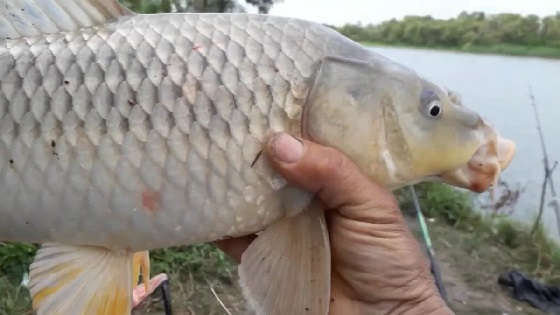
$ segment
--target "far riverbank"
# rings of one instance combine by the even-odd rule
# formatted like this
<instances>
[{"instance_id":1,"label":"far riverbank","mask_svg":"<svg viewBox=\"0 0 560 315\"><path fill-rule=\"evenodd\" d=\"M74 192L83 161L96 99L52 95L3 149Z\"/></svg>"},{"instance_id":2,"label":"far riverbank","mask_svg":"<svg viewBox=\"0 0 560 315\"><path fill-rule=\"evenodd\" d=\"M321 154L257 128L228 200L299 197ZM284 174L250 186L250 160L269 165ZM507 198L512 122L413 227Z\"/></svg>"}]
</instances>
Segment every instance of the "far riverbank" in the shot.
<instances>
[{"instance_id":1,"label":"far riverbank","mask_svg":"<svg viewBox=\"0 0 560 315\"><path fill-rule=\"evenodd\" d=\"M448 51L455 51L468 53L519 56L536 57L556 59L560 59L560 48L542 46L529 46L510 44L500 44L487 46L471 45L466 45L462 47L432 46L418 46L402 43L392 44L364 41L360 43L366 46L375 46L394 47L409 48L424 49Z\"/></svg>"}]
</instances>

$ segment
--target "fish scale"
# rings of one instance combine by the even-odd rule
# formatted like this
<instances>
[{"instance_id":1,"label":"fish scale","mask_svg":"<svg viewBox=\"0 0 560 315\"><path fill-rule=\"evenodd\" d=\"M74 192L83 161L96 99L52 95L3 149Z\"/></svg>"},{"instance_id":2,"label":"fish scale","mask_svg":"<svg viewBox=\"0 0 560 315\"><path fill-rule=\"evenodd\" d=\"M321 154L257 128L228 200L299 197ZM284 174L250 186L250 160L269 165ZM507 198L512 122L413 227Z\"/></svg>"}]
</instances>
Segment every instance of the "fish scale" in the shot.
<instances>
[{"instance_id":1,"label":"fish scale","mask_svg":"<svg viewBox=\"0 0 560 315\"><path fill-rule=\"evenodd\" d=\"M297 20L253 15L127 15L111 23L70 32L9 39L0 49L1 92L0 97L0 195L4 198L0 208L0 239L24 239L37 242L58 241L74 244L100 245L111 248L142 249L205 241L256 232L286 213L280 196L274 192L285 188L285 182L274 174L262 159L251 165L261 150L263 140L270 131L286 131L299 134L302 109L317 63L341 36L321 26ZM15 227L23 225L31 227L24 230Z\"/></svg>"}]
</instances>

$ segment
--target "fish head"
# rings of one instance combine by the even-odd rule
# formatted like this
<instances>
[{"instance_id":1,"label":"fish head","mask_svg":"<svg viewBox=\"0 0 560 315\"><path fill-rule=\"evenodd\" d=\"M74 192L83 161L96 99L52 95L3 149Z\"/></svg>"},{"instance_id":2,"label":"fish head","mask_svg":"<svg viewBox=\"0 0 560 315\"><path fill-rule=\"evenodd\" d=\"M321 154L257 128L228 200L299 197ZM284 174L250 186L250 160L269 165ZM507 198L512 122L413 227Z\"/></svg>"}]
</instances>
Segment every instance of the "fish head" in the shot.
<instances>
[{"instance_id":1,"label":"fish head","mask_svg":"<svg viewBox=\"0 0 560 315\"><path fill-rule=\"evenodd\" d=\"M459 94L436 85L423 78L418 78L420 88L405 92L408 101L396 104L395 108L397 112L399 126L405 140L411 166L409 171L412 178L421 179L434 178L456 186L469 189L476 192L481 192L497 183L500 174L512 161L515 151L515 145L513 141L501 137L493 127L478 114L463 105Z\"/></svg>"},{"instance_id":2,"label":"fish head","mask_svg":"<svg viewBox=\"0 0 560 315\"><path fill-rule=\"evenodd\" d=\"M509 166L515 151L515 144L511 141L500 137L494 129L476 113L463 105L459 95L430 82L409 69L388 60L380 59L360 61L337 58L328 58L322 63L308 97L303 118L303 134L315 141L338 148L349 156L367 175L389 187L396 188L426 180L436 179L457 186L480 192L495 184L502 170Z\"/></svg>"}]
</instances>

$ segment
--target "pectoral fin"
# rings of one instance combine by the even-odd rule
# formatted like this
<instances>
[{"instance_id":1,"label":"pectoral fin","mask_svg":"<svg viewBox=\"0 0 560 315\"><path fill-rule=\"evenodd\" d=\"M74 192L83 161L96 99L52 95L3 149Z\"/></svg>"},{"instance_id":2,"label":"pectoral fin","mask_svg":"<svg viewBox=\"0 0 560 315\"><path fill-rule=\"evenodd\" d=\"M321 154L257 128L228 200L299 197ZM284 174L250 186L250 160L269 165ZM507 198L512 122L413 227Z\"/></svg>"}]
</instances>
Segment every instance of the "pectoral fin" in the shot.
<instances>
[{"instance_id":1,"label":"pectoral fin","mask_svg":"<svg viewBox=\"0 0 560 315\"><path fill-rule=\"evenodd\" d=\"M275 315L286 314L297 315L301 314L324 315L328 313L330 289L330 248L327 229L323 211L319 204L313 203L310 207L296 216L283 219L265 230L249 247L243 254L239 268L240 283L245 297L257 314Z\"/></svg>"},{"instance_id":2,"label":"pectoral fin","mask_svg":"<svg viewBox=\"0 0 560 315\"><path fill-rule=\"evenodd\" d=\"M39 251L30 269L30 289L33 300L33 308L38 315L47 314L104 314L118 315L131 314L132 290L141 268L145 279L149 279L149 275L146 275L146 266L147 253L137 254L126 252L118 252L99 247L87 246L74 246L55 244L45 244Z\"/></svg>"}]
</instances>

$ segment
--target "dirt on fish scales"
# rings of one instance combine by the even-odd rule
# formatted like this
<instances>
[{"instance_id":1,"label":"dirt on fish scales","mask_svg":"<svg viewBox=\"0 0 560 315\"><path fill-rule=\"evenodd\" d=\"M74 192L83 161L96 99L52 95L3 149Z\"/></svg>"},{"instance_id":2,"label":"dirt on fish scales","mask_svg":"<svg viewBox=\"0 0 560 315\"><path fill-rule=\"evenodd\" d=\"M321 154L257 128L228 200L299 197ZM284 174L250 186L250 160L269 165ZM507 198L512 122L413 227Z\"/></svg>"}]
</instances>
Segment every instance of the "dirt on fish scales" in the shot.
<instances>
[{"instance_id":1,"label":"dirt on fish scales","mask_svg":"<svg viewBox=\"0 0 560 315\"><path fill-rule=\"evenodd\" d=\"M159 192L148 190L146 190L142 192L142 204L146 210L153 213L159 210L160 208L160 199L161 197Z\"/></svg>"}]
</instances>

